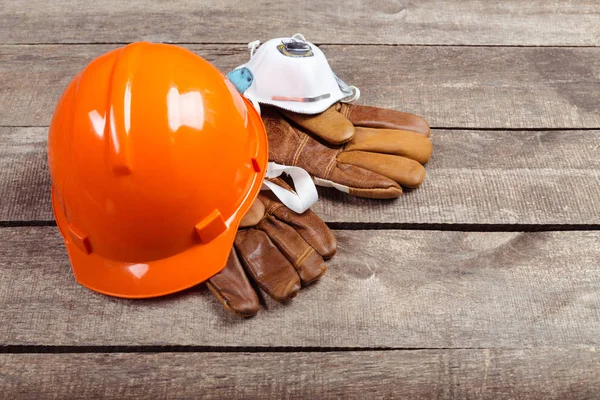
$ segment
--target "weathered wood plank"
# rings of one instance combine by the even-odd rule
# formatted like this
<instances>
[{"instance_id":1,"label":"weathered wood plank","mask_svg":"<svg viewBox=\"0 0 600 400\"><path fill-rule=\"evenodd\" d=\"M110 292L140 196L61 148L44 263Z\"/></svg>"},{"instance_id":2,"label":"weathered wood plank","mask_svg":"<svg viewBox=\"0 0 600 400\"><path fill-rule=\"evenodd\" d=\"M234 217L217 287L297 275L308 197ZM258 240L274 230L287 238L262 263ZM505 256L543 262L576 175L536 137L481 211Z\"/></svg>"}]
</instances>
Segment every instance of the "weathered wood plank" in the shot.
<instances>
[{"instance_id":1,"label":"weathered wood plank","mask_svg":"<svg viewBox=\"0 0 600 400\"><path fill-rule=\"evenodd\" d=\"M389 202L363 199L345 195L333 190L321 190L321 199L313 208L328 222L410 223L521 224L600 224L600 182L600 131L541 131L535 132L497 131L491 132L438 130L433 132L434 155L427 167L427 177L421 188L405 193L400 199Z\"/></svg>"},{"instance_id":2,"label":"weathered wood plank","mask_svg":"<svg viewBox=\"0 0 600 400\"><path fill-rule=\"evenodd\" d=\"M47 163L47 128L0 128L0 221L6 221L19 220L23 221L40 220L49 220L53 217L49 191L51 186Z\"/></svg>"},{"instance_id":3,"label":"weathered wood plank","mask_svg":"<svg viewBox=\"0 0 600 400\"><path fill-rule=\"evenodd\" d=\"M164 298L141 301L117 299L97 294L75 283L57 229L52 227L0 228L0 328L0 345L114 345L278 346L323 347L461 348L486 347L519 348L537 346L598 346L600 342L600 232L478 233L423 231L337 231L340 253L330 262L330 271L319 283L306 289L288 305L277 305L270 302L257 317L247 321L228 315L203 286Z\"/></svg>"},{"instance_id":4,"label":"weathered wood plank","mask_svg":"<svg viewBox=\"0 0 600 400\"><path fill-rule=\"evenodd\" d=\"M24 2L20 0L1 0L0 5L0 43L110 43L143 40L195 43L244 43L256 39L266 40L271 37L288 36L299 30L316 43L336 43L511 45L598 45L600 36L600 6L595 0L574 0L567 2L549 2L545 0L489 2L466 0L445 1L423 0L416 2L398 2L379 0L366 2L282 1L261 3L213 0L200 2L189 0L157 2L107 0L93 4L83 0L75 0L56 2Z\"/></svg>"},{"instance_id":5,"label":"weathered wood plank","mask_svg":"<svg viewBox=\"0 0 600 400\"><path fill-rule=\"evenodd\" d=\"M600 214L596 206L600 203L600 131L546 131L542 132L437 130L432 134L436 152L428 168L428 176L424 185L394 201L381 201L353 198L332 190L321 190L321 200L313 207L326 221L350 223L431 223L504 224L600 224ZM0 128L0 221L48 221L53 220L49 194L50 183L46 158L46 128Z\"/></svg>"},{"instance_id":6,"label":"weathered wood plank","mask_svg":"<svg viewBox=\"0 0 600 400\"><path fill-rule=\"evenodd\" d=\"M597 108L600 103L600 48L532 48L357 46L322 46L335 71L347 81L360 87L363 94L362 103L402 110L422 115L435 127L476 128L600 128L600 115ZM0 87L0 126L45 126L49 124L52 111L60 95L72 77L92 59L116 46L99 45L63 46L0 46L0 77L3 83ZM245 45L191 45L190 48L213 62L224 72L246 61L249 55Z\"/></svg>"},{"instance_id":7,"label":"weathered wood plank","mask_svg":"<svg viewBox=\"0 0 600 400\"><path fill-rule=\"evenodd\" d=\"M369 398L444 399L595 399L600 389L600 355L593 349L549 349L505 350L486 349L309 353L206 353L110 354L0 354L0 384L6 398L32 399L47 398L104 398L137 399L141 398L214 399L260 398L265 399L364 399L367 394Z\"/></svg>"}]
</instances>

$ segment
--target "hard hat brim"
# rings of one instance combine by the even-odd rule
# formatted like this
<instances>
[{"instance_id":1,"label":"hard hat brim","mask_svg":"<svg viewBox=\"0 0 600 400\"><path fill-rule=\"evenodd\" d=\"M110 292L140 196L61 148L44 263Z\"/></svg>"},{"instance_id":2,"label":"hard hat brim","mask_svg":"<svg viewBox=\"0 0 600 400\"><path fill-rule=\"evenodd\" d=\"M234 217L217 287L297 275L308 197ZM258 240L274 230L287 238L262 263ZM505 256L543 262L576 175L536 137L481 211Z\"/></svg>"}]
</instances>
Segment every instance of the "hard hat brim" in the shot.
<instances>
[{"instance_id":1,"label":"hard hat brim","mask_svg":"<svg viewBox=\"0 0 600 400\"><path fill-rule=\"evenodd\" d=\"M63 236L75 278L80 284L94 291L107 295L124 298L148 298L166 295L190 288L205 281L222 270L231 251L238 227L239 221L238 217L233 221L226 231L207 244L199 244L173 256L158 260L142 263L131 263L107 259L93 252L87 253L70 240L65 228L69 225L61 208L57 203L53 192L52 201L56 220Z\"/></svg>"}]
</instances>

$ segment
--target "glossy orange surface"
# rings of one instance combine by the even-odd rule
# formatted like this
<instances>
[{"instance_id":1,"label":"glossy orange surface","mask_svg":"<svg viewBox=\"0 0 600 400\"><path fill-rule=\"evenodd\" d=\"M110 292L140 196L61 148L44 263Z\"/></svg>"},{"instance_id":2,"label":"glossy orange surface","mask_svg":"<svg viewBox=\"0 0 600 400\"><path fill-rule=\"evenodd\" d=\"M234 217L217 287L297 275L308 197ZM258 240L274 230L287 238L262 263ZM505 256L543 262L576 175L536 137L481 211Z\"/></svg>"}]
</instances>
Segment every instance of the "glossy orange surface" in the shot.
<instances>
[{"instance_id":1,"label":"glossy orange surface","mask_svg":"<svg viewBox=\"0 0 600 400\"><path fill-rule=\"evenodd\" d=\"M138 298L158 296L182 290L206 280L224 267L240 221L259 191L265 174L268 154L266 134L259 116L249 102L243 98L219 71L204 59L183 48L163 44L135 43L97 57L70 83L58 103L50 126L48 148L50 170L53 184L53 206L57 223L64 238L76 279L85 286L102 293L122 297Z\"/></svg>"}]
</instances>

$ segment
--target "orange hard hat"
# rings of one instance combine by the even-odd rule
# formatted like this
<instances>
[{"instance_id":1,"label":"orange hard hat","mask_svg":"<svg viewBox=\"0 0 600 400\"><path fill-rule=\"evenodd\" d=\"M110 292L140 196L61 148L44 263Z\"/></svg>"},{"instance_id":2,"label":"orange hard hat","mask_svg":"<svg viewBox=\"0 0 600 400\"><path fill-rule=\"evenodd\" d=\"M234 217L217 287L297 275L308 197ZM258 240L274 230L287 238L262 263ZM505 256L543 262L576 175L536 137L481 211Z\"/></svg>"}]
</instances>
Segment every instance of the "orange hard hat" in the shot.
<instances>
[{"instance_id":1,"label":"orange hard hat","mask_svg":"<svg viewBox=\"0 0 600 400\"><path fill-rule=\"evenodd\" d=\"M176 46L141 42L111 51L95 59L74 78L59 100L49 129L48 154L52 185L52 204L57 223L66 245L75 277L79 283L98 292L119 297L140 298L159 296L189 288L209 278L224 268L240 222L260 190L266 169L268 154L266 133L260 117L253 107L213 65L188 50Z\"/></svg>"}]
</instances>

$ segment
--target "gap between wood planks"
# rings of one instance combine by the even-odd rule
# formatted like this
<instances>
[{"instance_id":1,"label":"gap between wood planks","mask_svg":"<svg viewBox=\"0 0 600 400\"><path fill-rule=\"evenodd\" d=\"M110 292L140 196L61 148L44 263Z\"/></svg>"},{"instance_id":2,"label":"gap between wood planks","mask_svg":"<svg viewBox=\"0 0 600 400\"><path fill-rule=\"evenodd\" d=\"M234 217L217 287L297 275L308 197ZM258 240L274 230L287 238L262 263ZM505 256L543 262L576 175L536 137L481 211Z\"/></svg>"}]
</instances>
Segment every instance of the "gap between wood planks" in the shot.
<instances>
[{"instance_id":1,"label":"gap between wood planks","mask_svg":"<svg viewBox=\"0 0 600 400\"><path fill-rule=\"evenodd\" d=\"M364 222L326 222L326 225L333 230L348 230L352 231L369 230L419 230L428 231L491 232L542 232L565 231L596 231L600 230L600 224L504 224L483 224L437 223L386 223L378 222L374 223ZM49 227L56 226L56 221L34 220L32 221L0 221L0 228L37 227Z\"/></svg>"},{"instance_id":2,"label":"gap between wood planks","mask_svg":"<svg viewBox=\"0 0 600 400\"><path fill-rule=\"evenodd\" d=\"M505 131L516 132L520 131L533 132L560 131L593 131L600 130L600 126L596 127L572 128L574 127L544 127L522 128L481 128L475 127L443 126L430 126L431 131L440 130L452 130L475 131ZM49 125L0 125L0 128L49 128Z\"/></svg>"},{"instance_id":3,"label":"gap between wood planks","mask_svg":"<svg viewBox=\"0 0 600 400\"><path fill-rule=\"evenodd\" d=\"M295 346L242 346L238 347L228 346L176 346L170 345L162 346L158 345L150 346L88 346L63 346L41 345L6 345L0 347L0 354L60 354L127 353L194 353L198 352L207 353L325 353L348 352L373 352L396 351L418 351L441 350L493 350L493 347L319 347L309 346L305 347ZM508 348L502 347L501 350L521 350L521 348Z\"/></svg>"},{"instance_id":4,"label":"gap between wood planks","mask_svg":"<svg viewBox=\"0 0 600 400\"><path fill-rule=\"evenodd\" d=\"M357 46L371 47L375 46L386 47L479 47L512 48L596 48L600 46L596 45L523 45L513 44L509 45L493 44L406 44L384 43L379 44L375 43L345 43L325 42L321 43L317 42L312 42L317 46ZM97 45L126 45L132 43L131 41L117 41L113 42L78 42L42 43L38 42L24 43L0 43L3 46L74 46ZM161 41L156 43L162 43L185 46L190 45L240 45L245 46L248 42L195 42Z\"/></svg>"}]
</instances>

